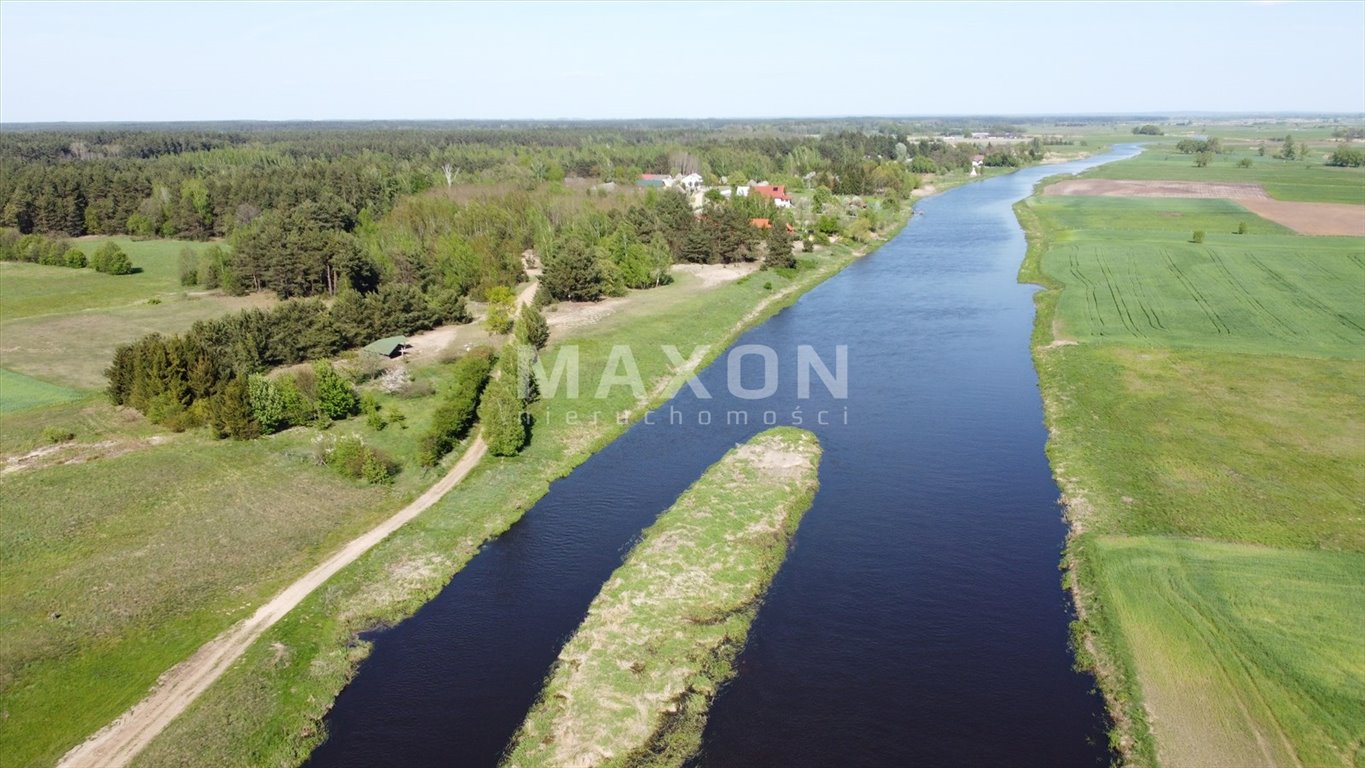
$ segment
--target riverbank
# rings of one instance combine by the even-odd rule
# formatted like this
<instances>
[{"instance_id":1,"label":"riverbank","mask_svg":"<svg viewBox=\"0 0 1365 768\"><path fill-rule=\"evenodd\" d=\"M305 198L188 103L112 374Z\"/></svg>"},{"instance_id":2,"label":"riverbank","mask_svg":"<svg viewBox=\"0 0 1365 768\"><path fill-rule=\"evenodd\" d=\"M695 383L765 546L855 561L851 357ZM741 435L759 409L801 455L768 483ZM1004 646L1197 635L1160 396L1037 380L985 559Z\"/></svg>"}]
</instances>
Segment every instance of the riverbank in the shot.
<instances>
[{"instance_id":1,"label":"riverbank","mask_svg":"<svg viewBox=\"0 0 1365 768\"><path fill-rule=\"evenodd\" d=\"M505 765L518 767L608 764L625 759L631 765L679 766L699 748L709 706L719 687L734 675L734 660L743 645L764 592L784 559L791 539L816 490L820 447L813 433L790 428L774 428L729 451L658 518L602 588L577 631L562 650L538 700L519 731Z\"/></svg>"},{"instance_id":2,"label":"riverbank","mask_svg":"<svg viewBox=\"0 0 1365 768\"><path fill-rule=\"evenodd\" d=\"M1365 316L1349 287L1365 279L1358 256L1361 240L1297 236L1231 202L1215 200L1034 197L1014 206L1029 243L1019 280L1039 284L1032 341L1049 431L1048 454L1070 525L1063 565L1078 617L1072 632L1078 663L1096 675L1114 723L1110 741L1128 765L1350 765L1365 719L1359 683L1365 676L1352 621L1365 607L1365 528L1361 527L1360 434L1365 428L1365 365L1360 354ZM1150 152L1138 159L1110 164L1095 176L1167 178L1190 173L1189 161ZM1270 179L1283 170L1244 147L1218 159L1218 166L1241 169L1246 180ZM1327 199L1361 180L1361 175L1318 166L1297 168Z\"/></svg>"},{"instance_id":3,"label":"riverbank","mask_svg":"<svg viewBox=\"0 0 1365 768\"><path fill-rule=\"evenodd\" d=\"M543 356L549 367L565 344L576 346L582 371L604 372L614 346L629 345L645 385L643 397L625 387L613 387L602 399L575 400L562 390L531 408L536 422L530 446L516 459L486 459L443 500L336 576L256 642L247 654L139 756L134 765L246 765L299 763L323 737L321 720L368 652L368 643L356 638L366 630L400 622L433 597L488 541L510 528L559 479L621 434L680 384L679 367L660 346L673 345L689 358L682 370L705 366L743 332L797 300L800 296L894 236L909 218L909 207L880 240L860 247L843 242L802 258L799 269L763 272L703 291L685 291L686 284L650 290L650 300L554 340Z\"/></svg>"}]
</instances>

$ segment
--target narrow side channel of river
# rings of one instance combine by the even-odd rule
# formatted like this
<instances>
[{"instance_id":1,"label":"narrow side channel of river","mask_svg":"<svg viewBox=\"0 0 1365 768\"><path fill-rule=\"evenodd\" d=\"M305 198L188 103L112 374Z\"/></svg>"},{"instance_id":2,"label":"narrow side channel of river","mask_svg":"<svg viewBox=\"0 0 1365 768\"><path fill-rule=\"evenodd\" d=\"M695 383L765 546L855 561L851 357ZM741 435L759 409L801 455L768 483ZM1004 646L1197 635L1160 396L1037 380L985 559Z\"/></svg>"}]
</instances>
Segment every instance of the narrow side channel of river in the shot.
<instances>
[{"instance_id":1,"label":"narrow side channel of river","mask_svg":"<svg viewBox=\"0 0 1365 768\"><path fill-rule=\"evenodd\" d=\"M921 202L915 220L899 236L736 342L769 346L778 353L778 392L765 400L743 400L729 394L724 356L699 377L713 397L702 401L688 389L561 481L513 529L489 544L436 598L399 626L374 635L375 649L326 720L330 738L313 754L310 766L493 766L532 703L558 651L638 534L726 449L763 428L765 413L788 425L796 408L824 445L820 490L754 626L736 678L717 698L697 764L708 766L1099 766L1107 763L1103 706L1089 679L1073 671L1067 640L1068 606L1057 567L1066 532L1044 450L1046 435L1029 347L1033 288L1015 282L1026 244L1011 208L1041 178L1131 156L1138 147L1124 145L1100 157L1026 170L962 187ZM815 376L810 399L797 398L797 345L810 345L833 371L837 345L848 346L848 397L835 399ZM763 366L756 355L743 363L743 384L758 387ZM737 410L749 413L748 426L725 423Z\"/></svg>"}]
</instances>

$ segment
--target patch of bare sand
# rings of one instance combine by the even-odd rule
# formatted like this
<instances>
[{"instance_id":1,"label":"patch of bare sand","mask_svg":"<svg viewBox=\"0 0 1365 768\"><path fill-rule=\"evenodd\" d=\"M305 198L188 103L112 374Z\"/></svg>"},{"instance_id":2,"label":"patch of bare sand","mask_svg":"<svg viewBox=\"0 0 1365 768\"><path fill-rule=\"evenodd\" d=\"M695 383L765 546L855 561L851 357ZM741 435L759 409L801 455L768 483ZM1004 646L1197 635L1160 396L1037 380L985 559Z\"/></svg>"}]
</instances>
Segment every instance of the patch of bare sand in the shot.
<instances>
[{"instance_id":1,"label":"patch of bare sand","mask_svg":"<svg viewBox=\"0 0 1365 768\"><path fill-rule=\"evenodd\" d=\"M1365 206L1349 204L1281 201L1266 198L1237 200L1241 205L1257 215L1287 227L1300 234L1319 236L1344 236L1365 237Z\"/></svg>"},{"instance_id":2,"label":"patch of bare sand","mask_svg":"<svg viewBox=\"0 0 1365 768\"><path fill-rule=\"evenodd\" d=\"M592 325L614 314L627 306L630 302L631 296L607 298L596 302L575 302L565 301L559 302L544 310L544 314L551 331L562 330Z\"/></svg>"},{"instance_id":3,"label":"patch of bare sand","mask_svg":"<svg viewBox=\"0 0 1365 768\"><path fill-rule=\"evenodd\" d=\"M673 272L692 275L700 280L703 288L708 288L737 280L758 270L760 265L756 262L745 262L736 264L681 264L673 266Z\"/></svg>"},{"instance_id":4,"label":"patch of bare sand","mask_svg":"<svg viewBox=\"0 0 1365 768\"><path fill-rule=\"evenodd\" d=\"M166 436L157 435L143 440L131 439L108 440L92 443L65 442L40 447L25 454L6 457L0 471L1 475L67 464L80 464L104 458L113 458L146 447L161 445L171 439Z\"/></svg>"}]
</instances>

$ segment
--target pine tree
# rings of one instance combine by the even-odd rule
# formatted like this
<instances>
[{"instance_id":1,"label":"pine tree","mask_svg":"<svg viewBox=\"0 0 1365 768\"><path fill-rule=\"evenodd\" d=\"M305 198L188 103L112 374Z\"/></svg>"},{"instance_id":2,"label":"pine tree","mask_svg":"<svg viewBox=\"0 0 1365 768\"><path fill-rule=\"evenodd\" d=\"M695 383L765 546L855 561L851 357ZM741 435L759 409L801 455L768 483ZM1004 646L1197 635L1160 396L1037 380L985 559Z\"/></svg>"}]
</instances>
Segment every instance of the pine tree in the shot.
<instances>
[{"instance_id":1,"label":"pine tree","mask_svg":"<svg viewBox=\"0 0 1365 768\"><path fill-rule=\"evenodd\" d=\"M519 343L538 349L543 349L548 341L550 333L547 321L542 313L531 304L522 309L516 325L516 337Z\"/></svg>"},{"instance_id":2,"label":"pine tree","mask_svg":"<svg viewBox=\"0 0 1365 768\"><path fill-rule=\"evenodd\" d=\"M793 252L791 238L787 231L785 222L773 220L767 233L766 242L767 251L763 265L768 268L792 268L796 266L796 260Z\"/></svg>"}]
</instances>

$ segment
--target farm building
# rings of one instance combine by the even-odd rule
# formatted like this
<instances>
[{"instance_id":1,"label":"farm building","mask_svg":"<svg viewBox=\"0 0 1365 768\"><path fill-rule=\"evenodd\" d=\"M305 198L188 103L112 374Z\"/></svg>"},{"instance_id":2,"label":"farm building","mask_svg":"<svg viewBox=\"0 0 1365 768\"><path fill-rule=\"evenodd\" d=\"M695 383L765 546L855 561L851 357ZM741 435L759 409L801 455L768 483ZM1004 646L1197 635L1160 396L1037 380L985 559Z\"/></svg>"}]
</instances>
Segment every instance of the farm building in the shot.
<instances>
[{"instance_id":1,"label":"farm building","mask_svg":"<svg viewBox=\"0 0 1365 768\"><path fill-rule=\"evenodd\" d=\"M367 345L363 348L365 352L371 353L388 358L394 358L400 356L410 345L406 336L395 336L378 340Z\"/></svg>"},{"instance_id":2,"label":"farm building","mask_svg":"<svg viewBox=\"0 0 1365 768\"><path fill-rule=\"evenodd\" d=\"M674 182L673 177L667 174L641 174L635 184L640 187L651 188L663 188L672 187Z\"/></svg>"}]
</instances>

